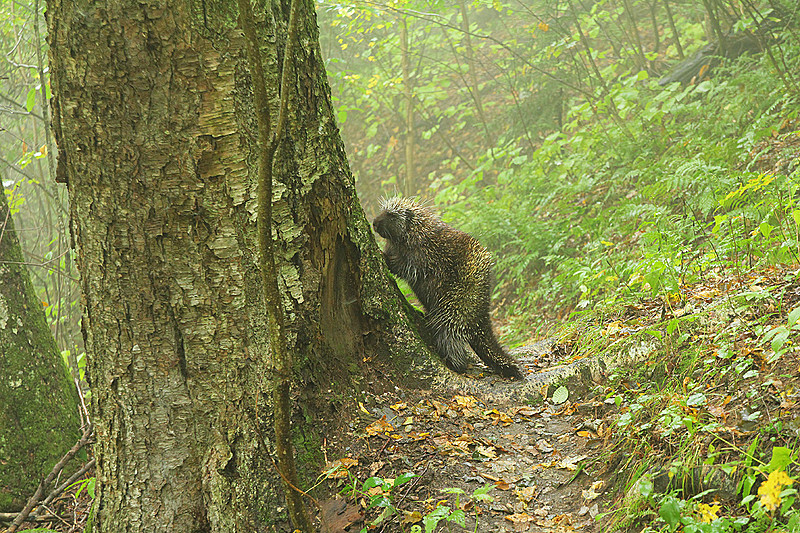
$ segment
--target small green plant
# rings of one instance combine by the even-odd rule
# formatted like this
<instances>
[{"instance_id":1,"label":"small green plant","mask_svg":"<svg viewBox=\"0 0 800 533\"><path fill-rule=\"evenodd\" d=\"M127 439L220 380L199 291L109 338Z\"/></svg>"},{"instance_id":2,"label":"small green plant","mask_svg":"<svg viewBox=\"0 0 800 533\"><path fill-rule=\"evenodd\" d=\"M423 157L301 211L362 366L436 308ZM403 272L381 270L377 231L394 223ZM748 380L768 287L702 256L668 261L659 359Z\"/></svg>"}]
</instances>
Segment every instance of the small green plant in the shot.
<instances>
[{"instance_id":1,"label":"small green plant","mask_svg":"<svg viewBox=\"0 0 800 533\"><path fill-rule=\"evenodd\" d=\"M707 490L690 498L681 495L680 491L657 495L653 489L653 482L646 476L640 478L633 489L650 508L655 509L659 516L641 531L649 533L655 532L714 533L730 533L744 531L751 533L764 533L772 531L800 532L800 513L794 506L798 492L793 486L796 481L789 476L787 469L793 462L794 453L787 447L774 447L772 453L772 458L768 464L759 463L754 456L758 447L759 439L755 439L744 454L745 459L741 463L729 464L725 471L731 473L736 471L738 465L746 471L739 484L738 490L743 497L740 503L746 514L742 515L740 511L725 508L717 502L706 503L701 500L712 494L714 490ZM760 479L761 483L754 494L754 487ZM645 514L638 510L639 515Z\"/></svg>"},{"instance_id":2,"label":"small green plant","mask_svg":"<svg viewBox=\"0 0 800 533\"><path fill-rule=\"evenodd\" d=\"M788 350L791 344L789 338L792 332L800 331L800 323L797 322L800 317L800 307L795 307L789 314L787 318L787 323L767 330L762 330L760 340L765 343L770 343L773 353L766 361L771 364L781 358Z\"/></svg>"},{"instance_id":3,"label":"small green plant","mask_svg":"<svg viewBox=\"0 0 800 533\"><path fill-rule=\"evenodd\" d=\"M442 520L459 524L462 528L466 528L466 516L460 504L460 499L462 495L466 494L462 489L454 488L442 489L443 493L456 494L456 501L453 509L443 501L431 512L422 517L422 521L425 533L430 533L434 531L437 526ZM494 488L494 484L488 484L473 491L471 498L474 501L493 501L492 497L487 493ZM411 527L411 533L420 533L424 530L418 524ZM475 531L478 531L478 524L476 518Z\"/></svg>"},{"instance_id":4,"label":"small green plant","mask_svg":"<svg viewBox=\"0 0 800 533\"><path fill-rule=\"evenodd\" d=\"M397 489L419 475L412 473L404 473L393 479L373 476L360 483L353 475L348 472L349 482L341 492L348 494L351 498L364 497L368 502L367 509L379 508L383 509L377 518L369 522L362 528L361 533L366 533L370 526L377 527L398 512L394 502Z\"/></svg>"},{"instance_id":5,"label":"small green plant","mask_svg":"<svg viewBox=\"0 0 800 533\"><path fill-rule=\"evenodd\" d=\"M81 492L85 489L92 500L95 498L96 477L91 477L81 480L77 481L69 486L68 488L79 487L75 494L76 498L80 496Z\"/></svg>"},{"instance_id":6,"label":"small green plant","mask_svg":"<svg viewBox=\"0 0 800 533\"><path fill-rule=\"evenodd\" d=\"M348 472L348 482L340 493L355 499L362 498L367 502L366 510L378 508L383 509L377 517L365 523L360 533L367 533L370 529L378 527L385 523L393 516L399 514L396 502L399 487L403 486L418 475L413 473L404 473L393 479L374 476L367 479L363 482L359 482L357 478ZM417 515L423 525L413 524L410 529L410 533L432 533L440 522L454 523L466 528L466 516L461 504L461 496L465 494L464 490L457 488L441 489L443 493L456 495L455 505L451 507L446 501L439 502L433 510L424 515ZM490 483L473 491L471 501L491 501L494 499L487 493L495 487Z\"/></svg>"}]
</instances>

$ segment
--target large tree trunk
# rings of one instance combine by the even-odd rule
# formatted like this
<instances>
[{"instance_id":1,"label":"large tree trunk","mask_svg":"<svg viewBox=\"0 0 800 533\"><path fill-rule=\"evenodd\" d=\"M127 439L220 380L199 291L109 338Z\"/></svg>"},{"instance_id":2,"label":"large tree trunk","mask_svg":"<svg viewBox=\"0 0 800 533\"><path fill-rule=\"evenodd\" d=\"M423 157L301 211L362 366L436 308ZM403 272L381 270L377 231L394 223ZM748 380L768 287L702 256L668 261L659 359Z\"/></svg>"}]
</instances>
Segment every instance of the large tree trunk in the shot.
<instances>
[{"instance_id":1,"label":"large tree trunk","mask_svg":"<svg viewBox=\"0 0 800 533\"><path fill-rule=\"evenodd\" d=\"M236 1L145 3L135 0L48 0L55 125L60 153L59 168L68 178L72 223L84 296L86 340L97 438L97 523L99 531L261 531L282 519L282 498L271 459L269 385L272 375L255 244L255 124L246 50L236 23ZM329 90L320 56L313 4L303 0L286 136L276 157L273 208L279 278L303 409L324 400L326 391L346 392L363 375L412 364L400 355L425 353L390 282L360 206L332 114ZM288 2L257 6L258 29L263 41L268 92L275 111L289 6ZM297 432L296 443L306 457L318 458L321 452L312 427ZM392 357L372 358L378 347L388 347ZM318 408L305 413L310 419L332 411Z\"/></svg>"},{"instance_id":2,"label":"large tree trunk","mask_svg":"<svg viewBox=\"0 0 800 533\"><path fill-rule=\"evenodd\" d=\"M5 194L0 185L0 407L0 512L19 511L35 490L41 480L80 437L77 393L47 323L42 305L36 295L23 261L23 256L10 214Z\"/></svg>"}]
</instances>

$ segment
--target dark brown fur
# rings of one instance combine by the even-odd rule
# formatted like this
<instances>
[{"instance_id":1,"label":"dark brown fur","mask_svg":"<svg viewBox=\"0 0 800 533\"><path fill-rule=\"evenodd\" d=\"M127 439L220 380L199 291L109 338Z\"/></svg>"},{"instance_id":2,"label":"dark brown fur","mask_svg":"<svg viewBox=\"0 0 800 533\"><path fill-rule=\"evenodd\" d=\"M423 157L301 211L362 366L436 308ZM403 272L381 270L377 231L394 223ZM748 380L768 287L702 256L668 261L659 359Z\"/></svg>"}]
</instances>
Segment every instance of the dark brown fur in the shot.
<instances>
[{"instance_id":1,"label":"dark brown fur","mask_svg":"<svg viewBox=\"0 0 800 533\"><path fill-rule=\"evenodd\" d=\"M501 347L492 329L490 314L491 272L492 261L490 253L473 237L446 224L430 210L406 198L396 197L382 202L382 211L373 222L374 230L387 240L383 254L392 273L407 281L426 310L426 322L435 341L435 347L448 367L458 372L464 372L470 358L467 349L468 344L482 361L496 372L507 377L522 378L522 373L513 360Z\"/></svg>"}]
</instances>

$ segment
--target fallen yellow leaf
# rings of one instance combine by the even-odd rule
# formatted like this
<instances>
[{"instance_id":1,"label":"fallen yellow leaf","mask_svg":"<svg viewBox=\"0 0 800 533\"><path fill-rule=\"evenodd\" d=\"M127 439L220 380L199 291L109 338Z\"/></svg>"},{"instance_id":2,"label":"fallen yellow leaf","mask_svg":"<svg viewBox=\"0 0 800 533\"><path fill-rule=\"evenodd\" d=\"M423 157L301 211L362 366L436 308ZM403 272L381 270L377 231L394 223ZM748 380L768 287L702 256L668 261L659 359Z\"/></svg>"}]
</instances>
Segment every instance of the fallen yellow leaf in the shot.
<instances>
[{"instance_id":1,"label":"fallen yellow leaf","mask_svg":"<svg viewBox=\"0 0 800 533\"><path fill-rule=\"evenodd\" d=\"M513 523L524 523L534 521L534 517L531 516L524 512L522 513L517 513L510 515L506 516L505 519Z\"/></svg>"},{"instance_id":2,"label":"fallen yellow leaf","mask_svg":"<svg viewBox=\"0 0 800 533\"><path fill-rule=\"evenodd\" d=\"M472 407L477 403L477 399L473 397L456 395L453 400L459 406L463 408L468 408Z\"/></svg>"},{"instance_id":3,"label":"fallen yellow leaf","mask_svg":"<svg viewBox=\"0 0 800 533\"><path fill-rule=\"evenodd\" d=\"M386 421L386 417L384 416L379 419L368 425L365 429L367 435L371 436L393 430L394 428L390 423Z\"/></svg>"},{"instance_id":4,"label":"fallen yellow leaf","mask_svg":"<svg viewBox=\"0 0 800 533\"><path fill-rule=\"evenodd\" d=\"M404 516L402 520L401 519L401 524L410 524L420 522L423 518L422 514L418 511L409 512L404 510Z\"/></svg>"},{"instance_id":5,"label":"fallen yellow leaf","mask_svg":"<svg viewBox=\"0 0 800 533\"><path fill-rule=\"evenodd\" d=\"M490 459L494 459L497 458L497 454L494 448L490 446L477 446L476 451L480 454Z\"/></svg>"},{"instance_id":6,"label":"fallen yellow leaf","mask_svg":"<svg viewBox=\"0 0 800 533\"><path fill-rule=\"evenodd\" d=\"M323 471L326 477L330 479L334 479L347 477L347 471L350 467L358 464L357 460L347 457L346 457L327 463Z\"/></svg>"},{"instance_id":7,"label":"fallen yellow leaf","mask_svg":"<svg viewBox=\"0 0 800 533\"><path fill-rule=\"evenodd\" d=\"M534 498L537 490L537 486L530 486L514 491L520 501L527 504Z\"/></svg>"}]
</instances>

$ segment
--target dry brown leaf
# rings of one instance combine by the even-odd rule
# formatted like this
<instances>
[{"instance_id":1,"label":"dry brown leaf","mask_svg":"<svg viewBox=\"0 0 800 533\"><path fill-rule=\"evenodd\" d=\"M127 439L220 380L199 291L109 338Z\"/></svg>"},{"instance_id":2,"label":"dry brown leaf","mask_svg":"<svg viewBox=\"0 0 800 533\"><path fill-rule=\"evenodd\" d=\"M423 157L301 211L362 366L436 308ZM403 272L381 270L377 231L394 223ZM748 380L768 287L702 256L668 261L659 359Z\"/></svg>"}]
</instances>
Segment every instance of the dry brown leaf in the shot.
<instances>
[{"instance_id":1,"label":"dry brown leaf","mask_svg":"<svg viewBox=\"0 0 800 533\"><path fill-rule=\"evenodd\" d=\"M493 421L493 424L501 423L504 425L508 425L512 423L513 419L506 414L501 412L495 409L488 411L484 411L482 414L482 418Z\"/></svg>"},{"instance_id":2,"label":"dry brown leaf","mask_svg":"<svg viewBox=\"0 0 800 533\"><path fill-rule=\"evenodd\" d=\"M475 398L470 396L465 396L455 395L453 399L454 403L462 408L471 408L476 405L479 401Z\"/></svg>"},{"instance_id":3,"label":"dry brown leaf","mask_svg":"<svg viewBox=\"0 0 800 533\"><path fill-rule=\"evenodd\" d=\"M441 435L431 439L437 447L437 450L440 455L461 455L469 452L469 445L473 443L473 438L467 435L463 435L454 440L449 440L447 436Z\"/></svg>"},{"instance_id":4,"label":"dry brown leaf","mask_svg":"<svg viewBox=\"0 0 800 533\"><path fill-rule=\"evenodd\" d=\"M560 514L552 518L552 522L558 525L563 526L569 526L572 522L572 517L568 514Z\"/></svg>"},{"instance_id":5,"label":"dry brown leaf","mask_svg":"<svg viewBox=\"0 0 800 533\"><path fill-rule=\"evenodd\" d=\"M566 469L570 471L577 471L578 463L583 460L588 456L582 455L580 456L575 456L566 458L559 461L556 466L560 468Z\"/></svg>"},{"instance_id":6,"label":"dry brown leaf","mask_svg":"<svg viewBox=\"0 0 800 533\"><path fill-rule=\"evenodd\" d=\"M532 522L535 518L525 513L517 513L510 515L506 516L505 519L513 523L521 523Z\"/></svg>"},{"instance_id":7,"label":"dry brown leaf","mask_svg":"<svg viewBox=\"0 0 800 533\"><path fill-rule=\"evenodd\" d=\"M539 413L544 409L542 408L534 408L527 406L519 406L521 407L516 407L509 409L509 415L514 414L529 417Z\"/></svg>"},{"instance_id":8,"label":"dry brown leaf","mask_svg":"<svg viewBox=\"0 0 800 533\"><path fill-rule=\"evenodd\" d=\"M552 415L555 416L567 416L575 413L576 410L574 404L568 401L561 405L562 409Z\"/></svg>"},{"instance_id":9,"label":"dry brown leaf","mask_svg":"<svg viewBox=\"0 0 800 533\"><path fill-rule=\"evenodd\" d=\"M592 488L587 489L581 491L583 492L581 493L583 498L588 501L592 501L599 497L601 493L597 492Z\"/></svg>"},{"instance_id":10,"label":"dry brown leaf","mask_svg":"<svg viewBox=\"0 0 800 533\"><path fill-rule=\"evenodd\" d=\"M368 425L365 429L368 436L373 436L378 434L393 430L394 428L390 423L386 421L386 417L384 416L379 419Z\"/></svg>"},{"instance_id":11,"label":"dry brown leaf","mask_svg":"<svg viewBox=\"0 0 800 533\"><path fill-rule=\"evenodd\" d=\"M431 440L435 446L440 447L449 444L449 440L447 436L445 435L438 435L436 436L431 438Z\"/></svg>"},{"instance_id":12,"label":"dry brown leaf","mask_svg":"<svg viewBox=\"0 0 800 533\"><path fill-rule=\"evenodd\" d=\"M497 459L497 453L495 449L491 446L476 446L476 452L490 459Z\"/></svg>"},{"instance_id":13,"label":"dry brown leaf","mask_svg":"<svg viewBox=\"0 0 800 533\"><path fill-rule=\"evenodd\" d=\"M334 479L347 477L347 471L349 468L358 464L357 460L347 457L346 457L327 463L323 470L327 478L332 478Z\"/></svg>"},{"instance_id":14,"label":"dry brown leaf","mask_svg":"<svg viewBox=\"0 0 800 533\"><path fill-rule=\"evenodd\" d=\"M398 411L406 409L408 407L406 402L399 402L390 406L391 410Z\"/></svg>"},{"instance_id":15,"label":"dry brown leaf","mask_svg":"<svg viewBox=\"0 0 800 533\"><path fill-rule=\"evenodd\" d=\"M423 518L422 514L418 511L409 512L404 510L404 516L402 520L401 519L401 524L411 524L420 522Z\"/></svg>"},{"instance_id":16,"label":"dry brown leaf","mask_svg":"<svg viewBox=\"0 0 800 533\"><path fill-rule=\"evenodd\" d=\"M727 395L723 400L722 405L724 406L731 402L732 401L732 397L731 395Z\"/></svg>"},{"instance_id":17,"label":"dry brown leaf","mask_svg":"<svg viewBox=\"0 0 800 533\"><path fill-rule=\"evenodd\" d=\"M470 435L466 434L462 434L454 440L457 442L462 442L467 444L471 444L475 442L474 438Z\"/></svg>"},{"instance_id":18,"label":"dry brown leaf","mask_svg":"<svg viewBox=\"0 0 800 533\"><path fill-rule=\"evenodd\" d=\"M530 486L514 491L520 501L527 504L534 499L537 490L537 486Z\"/></svg>"},{"instance_id":19,"label":"dry brown leaf","mask_svg":"<svg viewBox=\"0 0 800 533\"><path fill-rule=\"evenodd\" d=\"M358 504L348 504L347 500L339 499L327 500L321 503L320 508L325 522L332 533L344 533L351 524L361 521L364 516Z\"/></svg>"},{"instance_id":20,"label":"dry brown leaf","mask_svg":"<svg viewBox=\"0 0 800 533\"><path fill-rule=\"evenodd\" d=\"M445 414L448 409L447 405L437 400L432 400L431 399L430 404L435 408L437 415L441 416Z\"/></svg>"},{"instance_id":21,"label":"dry brown leaf","mask_svg":"<svg viewBox=\"0 0 800 533\"><path fill-rule=\"evenodd\" d=\"M719 291L715 288L710 288L712 289L707 289L699 291L693 294L694 297L699 299L708 300L712 299L719 295Z\"/></svg>"},{"instance_id":22,"label":"dry brown leaf","mask_svg":"<svg viewBox=\"0 0 800 533\"><path fill-rule=\"evenodd\" d=\"M372 463L369 465L370 476L374 476L382 467L386 465L386 461L376 461Z\"/></svg>"}]
</instances>

